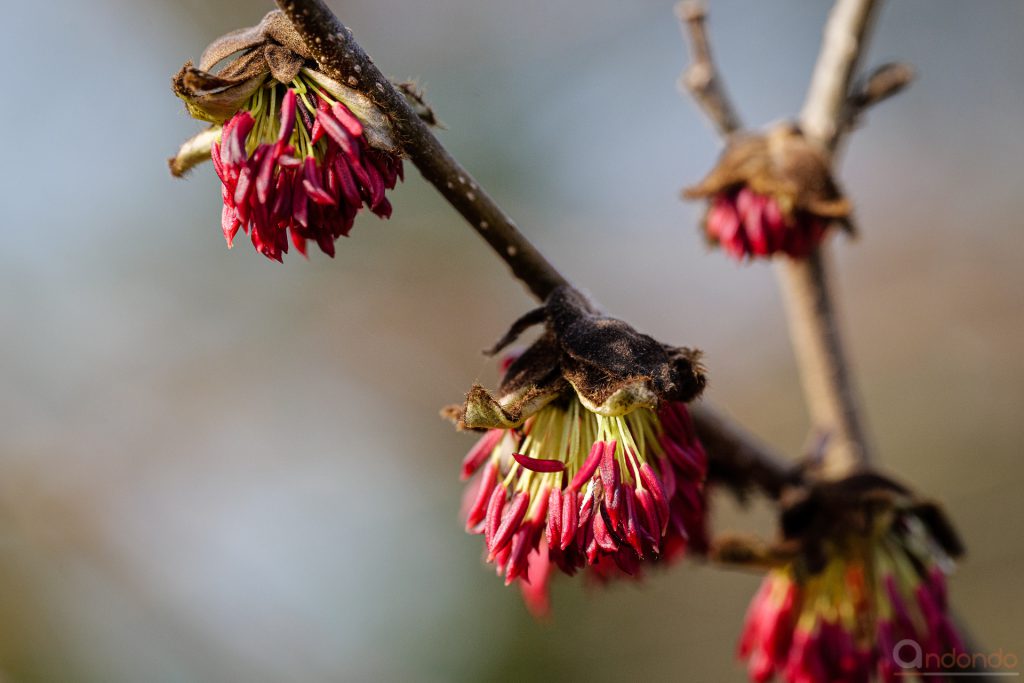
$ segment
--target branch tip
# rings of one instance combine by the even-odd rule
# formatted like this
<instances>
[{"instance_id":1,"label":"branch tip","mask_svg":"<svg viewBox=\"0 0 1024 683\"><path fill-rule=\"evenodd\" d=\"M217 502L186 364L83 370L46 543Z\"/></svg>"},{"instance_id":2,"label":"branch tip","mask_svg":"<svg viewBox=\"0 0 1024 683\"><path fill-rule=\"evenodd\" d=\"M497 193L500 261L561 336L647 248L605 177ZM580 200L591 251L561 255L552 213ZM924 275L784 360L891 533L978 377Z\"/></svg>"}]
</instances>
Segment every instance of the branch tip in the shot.
<instances>
[{"instance_id":1,"label":"branch tip","mask_svg":"<svg viewBox=\"0 0 1024 683\"><path fill-rule=\"evenodd\" d=\"M685 0L676 5L675 12L682 24L683 34L690 46L691 63L684 71L679 80L680 85L688 91L723 137L727 137L741 128L740 120L730 101L713 62L710 45L705 24L707 13L703 3L696 0Z\"/></svg>"},{"instance_id":2,"label":"branch tip","mask_svg":"<svg viewBox=\"0 0 1024 683\"><path fill-rule=\"evenodd\" d=\"M706 19L707 13L704 3L697 0L682 0L675 5L675 13L680 20L686 22L701 22Z\"/></svg>"},{"instance_id":3,"label":"branch tip","mask_svg":"<svg viewBox=\"0 0 1024 683\"><path fill-rule=\"evenodd\" d=\"M899 62L881 64L858 81L852 88L843 117L845 126L849 128L855 126L859 118L871 107L900 93L910 85L916 76L916 71L911 65Z\"/></svg>"}]
</instances>

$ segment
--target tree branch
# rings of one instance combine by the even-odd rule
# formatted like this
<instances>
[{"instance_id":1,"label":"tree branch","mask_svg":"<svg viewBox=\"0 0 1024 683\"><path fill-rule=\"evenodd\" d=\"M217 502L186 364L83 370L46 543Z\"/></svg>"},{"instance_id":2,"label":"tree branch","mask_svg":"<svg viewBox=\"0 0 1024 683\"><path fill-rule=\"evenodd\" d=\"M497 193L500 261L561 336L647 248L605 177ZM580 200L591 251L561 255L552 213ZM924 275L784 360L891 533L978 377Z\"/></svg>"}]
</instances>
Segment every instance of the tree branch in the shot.
<instances>
[{"instance_id":1,"label":"tree branch","mask_svg":"<svg viewBox=\"0 0 1024 683\"><path fill-rule=\"evenodd\" d=\"M523 235L509 217L472 177L444 148L404 97L380 71L352 36L351 32L321 0L278 0L279 7L288 15L322 70L329 76L368 95L390 118L410 158L426 180L430 182L509 266L516 277L525 284L536 297L543 300L552 290L569 283Z\"/></svg>"},{"instance_id":2,"label":"tree branch","mask_svg":"<svg viewBox=\"0 0 1024 683\"><path fill-rule=\"evenodd\" d=\"M709 453L715 457L709 459L709 478L733 489L741 499L745 492L753 488L758 488L771 498L778 498L786 486L800 484L802 476L800 468L777 454L721 411L705 403L695 403L689 407L698 437Z\"/></svg>"},{"instance_id":3,"label":"tree branch","mask_svg":"<svg viewBox=\"0 0 1024 683\"><path fill-rule=\"evenodd\" d=\"M519 231L508 216L443 147L405 99L383 75L353 38L350 30L319 0L278 0L278 4L291 20L323 71L329 76L369 95L391 119L412 162L512 269L513 273L542 301L554 288L569 283ZM774 497L789 479L791 471L780 458L728 419L705 406L693 406L693 416L697 431L706 441L715 468L726 482L743 482L742 486L757 485Z\"/></svg>"},{"instance_id":4,"label":"tree branch","mask_svg":"<svg viewBox=\"0 0 1024 683\"><path fill-rule=\"evenodd\" d=\"M828 436L828 447L822 470L823 475L840 477L869 463L871 455L856 393L843 346L827 272L824 244L804 260L780 259L778 267L779 280L785 301L790 332L814 431ZM878 70L851 96L850 84L879 0L837 0L826 26L823 43L801 118L803 132L832 152L840 138L863 109L899 91L913 77L909 68L886 65ZM690 92L725 138L739 128L739 121L728 101L713 64L704 24L706 13L698 0L679 3L676 11L688 28L693 61L684 78Z\"/></svg>"},{"instance_id":5,"label":"tree branch","mask_svg":"<svg viewBox=\"0 0 1024 683\"><path fill-rule=\"evenodd\" d=\"M871 456L861 416L861 412L841 337L838 318L827 274L827 251L822 245L805 259L780 262L776 270L783 295L790 335L798 365L808 408L815 431L828 436L821 472L825 477L840 478L868 464Z\"/></svg>"},{"instance_id":6,"label":"tree branch","mask_svg":"<svg viewBox=\"0 0 1024 683\"><path fill-rule=\"evenodd\" d=\"M827 272L827 252L822 244L807 260L785 260L777 270L785 299L788 321L809 410L817 428L829 438L824 466L824 476L839 478L868 465L872 458L842 341ZM823 43L801 115L802 132L819 142L834 156L841 138L852 129L860 115L868 108L902 91L915 77L911 66L896 63L879 66L851 91L851 82L881 0L837 0L825 27ZM746 448L760 445L707 406L694 406L693 413L700 440L732 455L732 460L712 466L736 465L740 474L777 496L786 485L800 483L802 471L774 460L770 452L758 451L749 463L745 457ZM703 28L704 11L695 3L680 3L680 13L690 27L694 66L700 63L710 64L710 51ZM697 88L690 87L690 92L726 137L733 132L706 102L708 97ZM958 630L968 639L968 652L980 651L961 618L954 615ZM718 83L711 65L707 81ZM975 668L973 661L969 672L985 671L985 667ZM728 480L732 472L724 471L719 475ZM683 7L691 8L685 16Z\"/></svg>"},{"instance_id":7,"label":"tree branch","mask_svg":"<svg viewBox=\"0 0 1024 683\"><path fill-rule=\"evenodd\" d=\"M691 62L680 78L680 86L688 90L705 114L716 127L722 136L727 137L741 128L740 120L732 105L713 61L705 25L707 15L703 4L697 0L684 0L676 5L676 13L682 23L685 37L688 33L691 52Z\"/></svg>"},{"instance_id":8,"label":"tree branch","mask_svg":"<svg viewBox=\"0 0 1024 683\"><path fill-rule=\"evenodd\" d=\"M865 50L866 40L881 0L836 0L824 30L823 42L800 117L801 126L805 135L819 141L829 149L834 149L842 130L843 111L849 96L850 86L854 72Z\"/></svg>"},{"instance_id":9,"label":"tree branch","mask_svg":"<svg viewBox=\"0 0 1024 683\"><path fill-rule=\"evenodd\" d=\"M872 456L856 391L841 338L839 323L829 283L827 245L822 244L805 260L781 260L777 270L785 301L790 333L802 379L805 397L815 429L830 436L822 473L828 477L842 477L869 464ZM866 39L880 0L836 0L825 29L822 46L800 118L802 130L808 138L816 140L832 153L843 134L852 77L865 48Z\"/></svg>"}]
</instances>

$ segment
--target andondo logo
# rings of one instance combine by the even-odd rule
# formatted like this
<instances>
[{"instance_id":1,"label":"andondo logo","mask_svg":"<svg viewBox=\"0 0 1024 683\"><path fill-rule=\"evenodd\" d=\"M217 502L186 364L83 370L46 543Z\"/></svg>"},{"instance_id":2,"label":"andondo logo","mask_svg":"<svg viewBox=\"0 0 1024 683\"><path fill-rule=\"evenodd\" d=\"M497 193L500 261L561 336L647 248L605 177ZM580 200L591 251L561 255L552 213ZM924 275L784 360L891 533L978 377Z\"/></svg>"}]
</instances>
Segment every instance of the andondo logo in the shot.
<instances>
[{"instance_id":1,"label":"andondo logo","mask_svg":"<svg viewBox=\"0 0 1024 683\"><path fill-rule=\"evenodd\" d=\"M1003 677L1020 676L1018 654L1000 649L988 652L971 652L954 649L943 653L925 652L920 643L912 639L904 639L895 644L892 654L893 662L904 671L896 672L896 676L947 676L958 673L976 676L992 676Z\"/></svg>"}]
</instances>

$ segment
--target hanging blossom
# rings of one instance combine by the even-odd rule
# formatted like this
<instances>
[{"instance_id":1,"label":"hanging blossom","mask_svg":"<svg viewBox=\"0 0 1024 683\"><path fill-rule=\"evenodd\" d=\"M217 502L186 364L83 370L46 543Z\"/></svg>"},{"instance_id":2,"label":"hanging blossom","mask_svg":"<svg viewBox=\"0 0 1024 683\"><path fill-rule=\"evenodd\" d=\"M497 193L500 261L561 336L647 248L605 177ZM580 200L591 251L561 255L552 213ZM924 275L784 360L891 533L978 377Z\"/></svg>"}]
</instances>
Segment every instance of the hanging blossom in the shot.
<instances>
[{"instance_id":1,"label":"hanging blossom","mask_svg":"<svg viewBox=\"0 0 1024 683\"><path fill-rule=\"evenodd\" d=\"M828 155L820 146L805 138L796 126L784 123L763 134L742 134L731 138L715 167L699 184L684 191L684 197L691 199L703 198L709 200L703 228L707 239L737 260L769 257L781 253L794 258L805 258L823 239L830 224L837 221L852 232L850 203L843 196L832 177Z\"/></svg>"},{"instance_id":2,"label":"hanging blossom","mask_svg":"<svg viewBox=\"0 0 1024 683\"><path fill-rule=\"evenodd\" d=\"M935 505L914 503L905 489L872 474L848 480L821 490L817 499L797 514L806 521L805 530L835 522L829 536L804 541L803 551L788 563L769 572L749 609L739 647L739 656L747 661L750 680L763 683L777 676L790 683L865 682L879 680L891 683L913 673L954 673L940 668L944 655L966 652L963 643L950 617L945 576L952 566L951 557L962 553L962 545ZM854 488L859 509L838 510L833 504L819 504L828 498L842 498ZM906 668L910 663L919 663L921 668Z\"/></svg>"},{"instance_id":3,"label":"hanging blossom","mask_svg":"<svg viewBox=\"0 0 1024 683\"><path fill-rule=\"evenodd\" d=\"M635 576L642 560L676 557L692 539L700 549L706 545L703 526L703 491L707 468L706 455L694 435L685 403L667 403L658 411L642 408L621 416L606 417L589 411L571 397L567 403L549 404L524 421L521 428L489 430L467 455L462 468L464 480L483 468L472 488L471 502L466 512L466 530L484 535L488 561L492 561L508 583L524 575L530 555L539 549L540 540L545 540L550 560L567 575L591 566L599 578L619 571Z\"/></svg>"},{"instance_id":4,"label":"hanging blossom","mask_svg":"<svg viewBox=\"0 0 1024 683\"><path fill-rule=\"evenodd\" d=\"M308 240L333 257L337 238L348 235L362 207L383 218L391 217L392 207L385 195L403 175L402 163L389 122L365 96L317 71L303 44L286 18L278 11L269 13L259 26L227 34L209 46L196 69L188 62L173 80L174 89L194 117L212 122L213 126L186 143L170 162L172 173L179 176L204 158L211 158L222 185L222 231L229 247L240 229L248 234L257 250L269 258L280 261L291 245L306 255ZM226 58L232 59L215 74L209 71Z\"/></svg>"},{"instance_id":5,"label":"hanging blossom","mask_svg":"<svg viewBox=\"0 0 1024 683\"><path fill-rule=\"evenodd\" d=\"M704 520L707 457L694 431L685 403L700 394L705 382L696 351L665 346L620 321L595 314L579 293L565 287L554 292L543 307L524 316L495 348L496 353L530 325L544 323L546 331L530 348L509 362L497 398L475 385L463 405L449 411L460 427L487 430L463 460L462 477L471 480L464 507L467 531L484 536L485 558L509 584L519 579L529 608L540 615L548 611L547 581L555 567L570 575L583 570L598 579L640 575L644 564L677 558L688 548L704 551L707 544Z\"/></svg>"}]
</instances>

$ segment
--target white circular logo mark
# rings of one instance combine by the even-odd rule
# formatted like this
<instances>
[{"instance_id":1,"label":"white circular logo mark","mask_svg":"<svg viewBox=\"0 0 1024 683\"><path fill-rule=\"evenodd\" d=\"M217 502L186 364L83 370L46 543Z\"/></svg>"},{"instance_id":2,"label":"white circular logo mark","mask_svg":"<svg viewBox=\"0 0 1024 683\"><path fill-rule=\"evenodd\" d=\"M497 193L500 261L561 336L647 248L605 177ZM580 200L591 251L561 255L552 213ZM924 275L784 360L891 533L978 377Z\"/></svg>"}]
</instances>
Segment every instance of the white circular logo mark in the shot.
<instances>
[{"instance_id":1,"label":"white circular logo mark","mask_svg":"<svg viewBox=\"0 0 1024 683\"><path fill-rule=\"evenodd\" d=\"M920 669L923 663L923 651L921 645L916 641L912 639L903 639L894 645L892 655L894 661L901 667L907 669ZM914 655L913 659L905 660L901 657L901 651L909 645Z\"/></svg>"}]
</instances>

